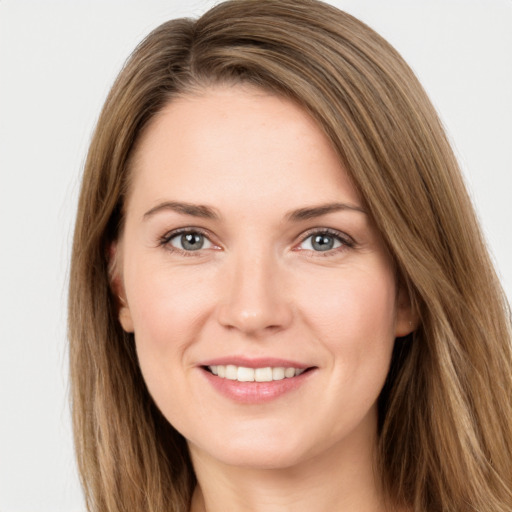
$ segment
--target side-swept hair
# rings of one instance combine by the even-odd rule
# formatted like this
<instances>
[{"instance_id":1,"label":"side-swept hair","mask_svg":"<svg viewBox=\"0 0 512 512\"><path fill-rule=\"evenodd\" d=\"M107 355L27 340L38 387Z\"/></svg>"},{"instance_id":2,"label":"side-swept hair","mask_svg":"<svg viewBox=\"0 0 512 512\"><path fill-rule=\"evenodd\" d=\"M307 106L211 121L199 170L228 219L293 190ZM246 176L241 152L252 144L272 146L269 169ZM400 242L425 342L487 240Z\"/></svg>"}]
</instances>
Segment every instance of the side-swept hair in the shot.
<instances>
[{"instance_id":1,"label":"side-swept hair","mask_svg":"<svg viewBox=\"0 0 512 512\"><path fill-rule=\"evenodd\" d=\"M69 327L73 420L78 464L90 512L187 512L195 480L185 441L162 416L150 397L138 367L133 336L123 332L117 318L118 305L110 287L109 248L122 229L132 150L145 126L172 98L219 84L248 83L286 97L306 110L330 139L393 256L401 285L406 287L421 324L411 336L397 340L388 379L379 399L379 468L389 502L416 512L437 511L511 512L512 500L512 368L510 312L487 252L457 164L436 113L413 73L394 49L370 28L347 14L316 0L233 0L218 5L197 20L179 19L162 24L139 45L118 76L101 113L85 165L74 238L69 295Z\"/></svg>"}]
</instances>

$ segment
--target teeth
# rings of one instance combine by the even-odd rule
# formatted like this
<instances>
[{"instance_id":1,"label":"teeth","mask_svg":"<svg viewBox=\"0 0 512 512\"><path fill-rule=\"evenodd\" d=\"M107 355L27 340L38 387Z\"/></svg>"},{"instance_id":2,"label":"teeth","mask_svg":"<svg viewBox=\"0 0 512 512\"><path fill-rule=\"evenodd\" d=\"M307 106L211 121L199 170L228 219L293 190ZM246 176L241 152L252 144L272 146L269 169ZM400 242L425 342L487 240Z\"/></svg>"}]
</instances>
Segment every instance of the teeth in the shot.
<instances>
[{"instance_id":1,"label":"teeth","mask_svg":"<svg viewBox=\"0 0 512 512\"><path fill-rule=\"evenodd\" d=\"M237 367L233 365L227 365L226 367L225 378L229 379L230 380L237 380Z\"/></svg>"},{"instance_id":2,"label":"teeth","mask_svg":"<svg viewBox=\"0 0 512 512\"><path fill-rule=\"evenodd\" d=\"M295 369L293 368L286 368L284 373L286 378L290 378L295 376Z\"/></svg>"},{"instance_id":3,"label":"teeth","mask_svg":"<svg viewBox=\"0 0 512 512\"><path fill-rule=\"evenodd\" d=\"M237 380L241 382L250 382L255 380L255 370L251 368L242 367L238 367L237 374Z\"/></svg>"},{"instance_id":4,"label":"teeth","mask_svg":"<svg viewBox=\"0 0 512 512\"><path fill-rule=\"evenodd\" d=\"M225 378L231 380L236 380L240 382L267 382L281 380L285 378L290 378L301 375L306 370L290 367L275 367L251 368L232 365L215 365L208 367L211 372L221 378Z\"/></svg>"},{"instance_id":5,"label":"teeth","mask_svg":"<svg viewBox=\"0 0 512 512\"><path fill-rule=\"evenodd\" d=\"M255 381L258 382L268 382L272 381L273 374L272 372L272 368L268 367L264 367L266 368L259 368L255 369Z\"/></svg>"},{"instance_id":6,"label":"teeth","mask_svg":"<svg viewBox=\"0 0 512 512\"><path fill-rule=\"evenodd\" d=\"M285 369L282 367L277 367L272 369L272 380L281 380L285 378Z\"/></svg>"}]
</instances>

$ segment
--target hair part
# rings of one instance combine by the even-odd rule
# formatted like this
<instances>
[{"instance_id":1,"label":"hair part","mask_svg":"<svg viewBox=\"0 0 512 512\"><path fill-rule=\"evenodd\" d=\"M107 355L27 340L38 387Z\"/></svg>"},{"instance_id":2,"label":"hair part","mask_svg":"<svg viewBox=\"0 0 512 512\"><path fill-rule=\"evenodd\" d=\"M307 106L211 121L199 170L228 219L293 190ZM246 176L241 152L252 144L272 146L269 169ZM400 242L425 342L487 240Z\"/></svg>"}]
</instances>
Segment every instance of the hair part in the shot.
<instances>
[{"instance_id":1,"label":"hair part","mask_svg":"<svg viewBox=\"0 0 512 512\"><path fill-rule=\"evenodd\" d=\"M237 0L221 3L196 21L185 19L170 21L157 28L136 48L111 89L96 127L85 166L74 237L69 296L69 329L73 423L78 464L90 512L152 511L188 512L195 479L185 440L163 417L148 393L137 362L133 336L124 332L118 321L118 302L110 286L109 249L122 230L125 201L130 187L131 158L142 132L155 115L176 96L198 93L216 85L249 84L290 99L307 111L329 138L383 236L421 322L412 336L397 340L388 379L379 399L379 472L390 503L416 512L464 510L510 512L512 472L512 365L510 313L484 243L456 161L434 109L412 71L390 45L360 21L324 3L312 0Z\"/></svg>"}]
</instances>

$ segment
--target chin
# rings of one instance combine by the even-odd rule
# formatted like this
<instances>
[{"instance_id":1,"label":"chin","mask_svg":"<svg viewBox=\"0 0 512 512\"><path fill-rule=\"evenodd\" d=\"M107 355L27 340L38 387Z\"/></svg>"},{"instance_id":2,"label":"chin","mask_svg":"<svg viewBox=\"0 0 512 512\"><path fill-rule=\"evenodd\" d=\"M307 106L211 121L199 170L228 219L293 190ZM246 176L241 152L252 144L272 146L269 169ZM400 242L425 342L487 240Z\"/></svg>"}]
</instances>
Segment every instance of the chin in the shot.
<instances>
[{"instance_id":1,"label":"chin","mask_svg":"<svg viewBox=\"0 0 512 512\"><path fill-rule=\"evenodd\" d=\"M264 448L256 447L245 447L230 449L227 454L226 451L216 455L221 463L228 465L246 469L263 470L287 469L299 465L304 459L303 454L290 450L286 450L276 447L272 449L265 445Z\"/></svg>"},{"instance_id":2,"label":"chin","mask_svg":"<svg viewBox=\"0 0 512 512\"><path fill-rule=\"evenodd\" d=\"M293 467L310 458L315 450L304 436L290 435L289 429L275 431L260 428L256 431L250 431L233 433L216 439L209 439L203 443L188 443L193 457L195 452L199 452L226 465L249 469L284 469Z\"/></svg>"}]
</instances>

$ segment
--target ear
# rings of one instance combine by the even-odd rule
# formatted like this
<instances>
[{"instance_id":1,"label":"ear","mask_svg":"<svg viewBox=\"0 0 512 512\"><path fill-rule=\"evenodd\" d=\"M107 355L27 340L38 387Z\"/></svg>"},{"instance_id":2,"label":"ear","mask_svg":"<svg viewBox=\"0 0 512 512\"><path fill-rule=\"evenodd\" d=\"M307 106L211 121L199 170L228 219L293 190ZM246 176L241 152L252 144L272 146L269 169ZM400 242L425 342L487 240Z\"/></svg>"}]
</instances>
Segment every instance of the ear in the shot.
<instances>
[{"instance_id":1,"label":"ear","mask_svg":"<svg viewBox=\"0 0 512 512\"><path fill-rule=\"evenodd\" d=\"M121 272L120 270L122 266L122 259L117 241L113 241L109 247L108 253L110 286L116 302L119 321L124 331L132 334L134 331L133 323L130 310L127 302L125 290Z\"/></svg>"},{"instance_id":2,"label":"ear","mask_svg":"<svg viewBox=\"0 0 512 512\"><path fill-rule=\"evenodd\" d=\"M416 330L419 324L419 317L416 309L413 305L406 287L402 284L398 290L397 301L395 335L395 337L403 337L408 335L412 332Z\"/></svg>"}]
</instances>

